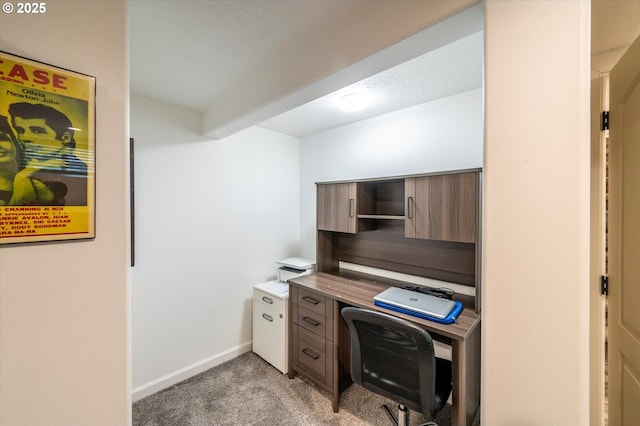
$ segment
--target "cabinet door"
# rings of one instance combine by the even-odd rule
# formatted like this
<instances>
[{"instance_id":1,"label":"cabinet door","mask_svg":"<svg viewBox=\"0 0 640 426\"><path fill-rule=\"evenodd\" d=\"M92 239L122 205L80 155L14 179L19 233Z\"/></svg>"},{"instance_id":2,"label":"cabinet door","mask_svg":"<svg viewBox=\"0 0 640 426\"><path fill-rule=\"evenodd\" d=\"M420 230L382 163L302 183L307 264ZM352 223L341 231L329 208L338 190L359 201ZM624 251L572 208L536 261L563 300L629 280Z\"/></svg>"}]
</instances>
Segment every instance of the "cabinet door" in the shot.
<instances>
[{"instance_id":1,"label":"cabinet door","mask_svg":"<svg viewBox=\"0 0 640 426\"><path fill-rule=\"evenodd\" d=\"M406 209L405 236L411 238L415 238L472 243L476 242L476 223L478 199L478 192L477 187L478 177L476 172L448 174L409 178L405 180Z\"/></svg>"},{"instance_id":2,"label":"cabinet door","mask_svg":"<svg viewBox=\"0 0 640 426\"><path fill-rule=\"evenodd\" d=\"M339 183L335 184L317 184L317 224L318 230L351 233L356 233L356 183Z\"/></svg>"}]
</instances>

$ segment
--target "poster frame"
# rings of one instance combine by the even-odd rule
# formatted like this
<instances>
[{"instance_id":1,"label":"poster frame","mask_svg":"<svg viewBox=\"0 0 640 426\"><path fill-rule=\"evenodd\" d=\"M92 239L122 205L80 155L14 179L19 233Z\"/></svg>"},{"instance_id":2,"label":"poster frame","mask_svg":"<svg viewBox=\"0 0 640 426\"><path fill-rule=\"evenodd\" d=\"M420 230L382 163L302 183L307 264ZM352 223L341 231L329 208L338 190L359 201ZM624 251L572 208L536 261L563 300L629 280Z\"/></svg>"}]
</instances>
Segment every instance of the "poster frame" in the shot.
<instances>
[{"instance_id":1,"label":"poster frame","mask_svg":"<svg viewBox=\"0 0 640 426\"><path fill-rule=\"evenodd\" d=\"M29 150L24 129L20 135L9 113L9 105L16 103L26 103L37 104L58 110L69 122L72 144L60 141L65 139L58 134L55 139L65 148L55 152L60 152L57 165L42 170L63 182L74 182L57 193L65 195L51 195L43 190L44 197L34 190L35 198L15 200L18 186L15 179L10 189L12 195L10 201L0 199L0 246L27 243L37 243L95 239L96 207L96 77L86 74L0 50L0 115L5 115L14 134L16 149L22 156L16 155L17 170L16 175L31 166ZM35 172L30 181L40 183L33 188L50 187L51 181L38 180ZM8 172L14 168L4 167L0 164L0 172Z\"/></svg>"}]
</instances>

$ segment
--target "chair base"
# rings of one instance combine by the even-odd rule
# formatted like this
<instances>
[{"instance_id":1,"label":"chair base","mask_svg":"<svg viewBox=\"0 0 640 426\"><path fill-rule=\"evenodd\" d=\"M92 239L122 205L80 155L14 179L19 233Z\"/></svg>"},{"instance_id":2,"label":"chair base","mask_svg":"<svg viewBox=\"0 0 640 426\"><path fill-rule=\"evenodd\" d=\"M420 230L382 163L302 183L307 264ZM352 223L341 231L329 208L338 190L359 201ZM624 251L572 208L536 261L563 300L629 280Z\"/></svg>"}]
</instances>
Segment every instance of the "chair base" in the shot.
<instances>
[{"instance_id":1,"label":"chair base","mask_svg":"<svg viewBox=\"0 0 640 426\"><path fill-rule=\"evenodd\" d=\"M395 416L387 404L380 406L385 410L387 414L396 426L408 426L409 422L408 415L409 414L407 409L403 404L398 404L398 417Z\"/></svg>"},{"instance_id":2,"label":"chair base","mask_svg":"<svg viewBox=\"0 0 640 426\"><path fill-rule=\"evenodd\" d=\"M381 406L385 411L392 421L396 426L409 426L409 413L407 408L402 404L398 404L398 417L395 416L389 406L385 404ZM438 426L438 424L434 421L429 421L418 426Z\"/></svg>"}]
</instances>

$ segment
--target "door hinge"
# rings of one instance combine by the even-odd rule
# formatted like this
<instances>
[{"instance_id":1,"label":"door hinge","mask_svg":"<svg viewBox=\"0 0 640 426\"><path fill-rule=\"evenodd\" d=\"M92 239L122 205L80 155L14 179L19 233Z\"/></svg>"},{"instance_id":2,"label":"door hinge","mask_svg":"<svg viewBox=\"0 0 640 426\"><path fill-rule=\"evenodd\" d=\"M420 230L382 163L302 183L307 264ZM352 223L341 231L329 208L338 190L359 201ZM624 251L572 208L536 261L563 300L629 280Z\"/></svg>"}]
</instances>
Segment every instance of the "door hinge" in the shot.
<instances>
[{"instance_id":1,"label":"door hinge","mask_svg":"<svg viewBox=\"0 0 640 426\"><path fill-rule=\"evenodd\" d=\"M608 294L608 277L606 276L601 276L601 294L607 296Z\"/></svg>"},{"instance_id":2,"label":"door hinge","mask_svg":"<svg viewBox=\"0 0 640 426\"><path fill-rule=\"evenodd\" d=\"M603 111L601 115L601 130L609 130L609 111Z\"/></svg>"}]
</instances>

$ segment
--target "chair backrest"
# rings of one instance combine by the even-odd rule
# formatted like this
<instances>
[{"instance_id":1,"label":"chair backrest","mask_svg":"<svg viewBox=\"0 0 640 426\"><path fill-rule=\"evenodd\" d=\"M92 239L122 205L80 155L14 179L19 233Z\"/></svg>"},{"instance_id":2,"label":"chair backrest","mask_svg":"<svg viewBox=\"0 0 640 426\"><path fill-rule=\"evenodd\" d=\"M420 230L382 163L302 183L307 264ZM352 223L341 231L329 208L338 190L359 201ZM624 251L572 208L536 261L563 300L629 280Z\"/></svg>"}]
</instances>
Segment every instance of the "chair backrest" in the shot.
<instances>
[{"instance_id":1,"label":"chair backrest","mask_svg":"<svg viewBox=\"0 0 640 426\"><path fill-rule=\"evenodd\" d=\"M374 311L346 306L341 312L349 328L351 343L351 374L353 381L367 389L400 403L413 410L430 415L435 414L436 363L432 339L428 332L414 324L397 317Z\"/></svg>"}]
</instances>

